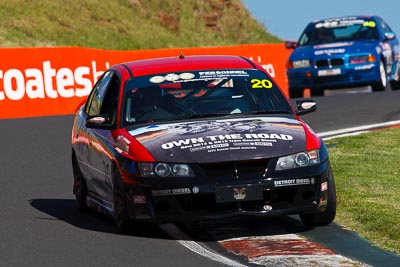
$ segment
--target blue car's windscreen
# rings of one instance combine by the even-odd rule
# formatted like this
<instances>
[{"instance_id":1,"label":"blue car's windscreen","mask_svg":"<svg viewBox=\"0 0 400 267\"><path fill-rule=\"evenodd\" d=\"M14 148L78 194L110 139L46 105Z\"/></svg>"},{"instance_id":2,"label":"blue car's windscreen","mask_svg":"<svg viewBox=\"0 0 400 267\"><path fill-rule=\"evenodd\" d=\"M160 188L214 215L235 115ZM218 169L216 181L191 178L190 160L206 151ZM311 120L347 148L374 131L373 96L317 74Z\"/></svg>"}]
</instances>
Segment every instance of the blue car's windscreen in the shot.
<instances>
[{"instance_id":1,"label":"blue car's windscreen","mask_svg":"<svg viewBox=\"0 0 400 267\"><path fill-rule=\"evenodd\" d=\"M292 115L292 110L282 93L271 79L260 70L214 70L168 73L133 78L126 83L125 88L122 115L124 125L156 121L167 121L203 117L220 116L237 114L287 113Z\"/></svg>"},{"instance_id":2,"label":"blue car's windscreen","mask_svg":"<svg viewBox=\"0 0 400 267\"><path fill-rule=\"evenodd\" d=\"M302 34L299 40L299 46L328 43L347 41L370 40L374 40L378 39L378 33L375 20L356 18L354 19L338 20L324 21L315 23L311 23L305 30Z\"/></svg>"}]
</instances>

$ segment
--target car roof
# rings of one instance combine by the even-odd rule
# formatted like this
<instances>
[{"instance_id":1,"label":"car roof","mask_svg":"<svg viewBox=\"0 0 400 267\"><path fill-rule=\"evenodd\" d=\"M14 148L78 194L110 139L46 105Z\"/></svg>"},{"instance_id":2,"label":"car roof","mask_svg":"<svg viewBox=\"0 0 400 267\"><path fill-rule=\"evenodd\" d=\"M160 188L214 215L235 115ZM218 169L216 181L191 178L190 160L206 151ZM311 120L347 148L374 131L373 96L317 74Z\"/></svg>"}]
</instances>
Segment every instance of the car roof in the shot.
<instances>
[{"instance_id":1,"label":"car roof","mask_svg":"<svg viewBox=\"0 0 400 267\"><path fill-rule=\"evenodd\" d=\"M222 55L210 55L188 56L177 55L176 57L170 57L141 60L123 63L112 66L111 69L127 69L133 77L155 74L160 73L190 71L199 70L222 69L260 69L258 65L246 58L238 56Z\"/></svg>"}]
</instances>

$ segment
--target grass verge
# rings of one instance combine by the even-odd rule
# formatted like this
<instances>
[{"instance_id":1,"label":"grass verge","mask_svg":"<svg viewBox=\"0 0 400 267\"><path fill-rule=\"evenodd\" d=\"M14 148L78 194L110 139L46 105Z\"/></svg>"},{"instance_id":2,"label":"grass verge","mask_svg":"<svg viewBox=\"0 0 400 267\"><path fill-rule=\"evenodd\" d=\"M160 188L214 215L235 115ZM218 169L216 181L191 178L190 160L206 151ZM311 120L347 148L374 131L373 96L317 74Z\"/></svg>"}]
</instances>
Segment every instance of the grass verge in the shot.
<instances>
[{"instance_id":1,"label":"grass verge","mask_svg":"<svg viewBox=\"0 0 400 267\"><path fill-rule=\"evenodd\" d=\"M335 221L348 229L355 231L378 246L396 253L400 255L400 132L400 128L382 130L356 136L339 138L326 141L335 178L337 194L338 210Z\"/></svg>"},{"instance_id":2,"label":"grass verge","mask_svg":"<svg viewBox=\"0 0 400 267\"><path fill-rule=\"evenodd\" d=\"M263 26L251 16L240 0L187 0L183 1L173 0L117 0L113 1L91 0L67 0L63 1L45 0L36 1L26 0L0 0L0 47L29 47L52 46L75 46L119 50L130 50L179 47L196 47L219 46L259 43L274 43L281 42L277 37L269 34Z\"/></svg>"}]
</instances>

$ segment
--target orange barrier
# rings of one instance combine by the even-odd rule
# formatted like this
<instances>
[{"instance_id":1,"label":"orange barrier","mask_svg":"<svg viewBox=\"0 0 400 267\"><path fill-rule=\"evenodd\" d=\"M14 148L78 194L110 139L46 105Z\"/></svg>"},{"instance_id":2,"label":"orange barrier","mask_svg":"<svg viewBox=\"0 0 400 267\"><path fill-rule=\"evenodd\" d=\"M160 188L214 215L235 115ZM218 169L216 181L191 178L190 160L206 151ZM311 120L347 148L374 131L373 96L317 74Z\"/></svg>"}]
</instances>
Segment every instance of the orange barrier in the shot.
<instances>
[{"instance_id":1,"label":"orange barrier","mask_svg":"<svg viewBox=\"0 0 400 267\"><path fill-rule=\"evenodd\" d=\"M185 55L220 54L241 55L252 59L262 65L278 83L287 94L287 83L285 71L285 64L290 52L281 44L258 44L256 45L248 45L221 47L142 50L123 51L105 50L77 47L33 48L0 48L0 119L73 114L77 106L89 93L95 82L106 69L117 63L166 56L179 56L180 50Z\"/></svg>"}]
</instances>

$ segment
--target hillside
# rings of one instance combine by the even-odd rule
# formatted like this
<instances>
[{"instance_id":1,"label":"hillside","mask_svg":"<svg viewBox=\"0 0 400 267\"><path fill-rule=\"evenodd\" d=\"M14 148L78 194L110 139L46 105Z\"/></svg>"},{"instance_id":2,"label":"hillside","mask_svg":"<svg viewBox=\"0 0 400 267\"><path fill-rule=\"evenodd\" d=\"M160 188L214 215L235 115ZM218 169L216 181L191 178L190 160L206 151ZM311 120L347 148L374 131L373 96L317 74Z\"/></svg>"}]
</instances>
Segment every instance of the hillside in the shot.
<instances>
[{"instance_id":1,"label":"hillside","mask_svg":"<svg viewBox=\"0 0 400 267\"><path fill-rule=\"evenodd\" d=\"M251 43L272 43L281 41L276 37L271 36L261 24L252 18L240 0L187 0L183 1L173 0L115 0L111 1L93 0L43 0L39 1L25 0L0 0L0 47L78 46L107 49L126 50L184 47L224 46Z\"/></svg>"}]
</instances>

